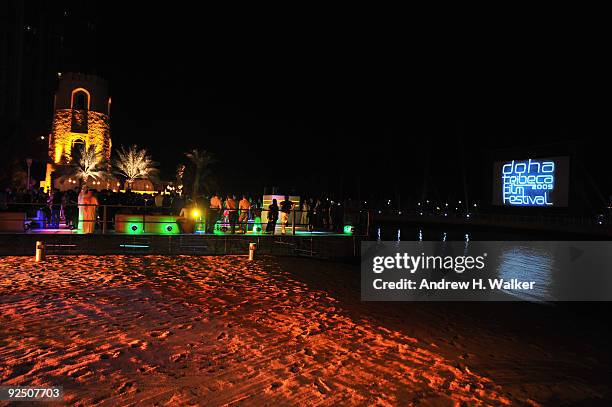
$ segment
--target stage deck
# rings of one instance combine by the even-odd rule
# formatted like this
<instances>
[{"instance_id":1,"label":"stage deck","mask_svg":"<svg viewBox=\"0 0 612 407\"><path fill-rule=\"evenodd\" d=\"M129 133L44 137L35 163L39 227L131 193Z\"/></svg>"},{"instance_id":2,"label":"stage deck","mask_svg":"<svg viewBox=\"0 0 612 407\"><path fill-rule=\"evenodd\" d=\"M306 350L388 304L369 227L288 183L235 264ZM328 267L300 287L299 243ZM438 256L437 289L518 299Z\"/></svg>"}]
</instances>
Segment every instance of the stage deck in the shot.
<instances>
[{"instance_id":1,"label":"stage deck","mask_svg":"<svg viewBox=\"0 0 612 407\"><path fill-rule=\"evenodd\" d=\"M88 254L99 255L122 254L176 254L201 255L248 254L250 242L258 244L256 254L303 256L323 259L356 257L360 252L360 241L367 240L365 236L324 232L297 231L293 236L288 229L286 236L279 233L272 235L234 234L228 233L218 234L181 234L175 235L141 234L135 235L110 233L104 234L84 234L66 229L44 229L18 233L0 233L0 256L13 255L35 255L35 243L40 240L46 245L46 254Z\"/></svg>"}]
</instances>

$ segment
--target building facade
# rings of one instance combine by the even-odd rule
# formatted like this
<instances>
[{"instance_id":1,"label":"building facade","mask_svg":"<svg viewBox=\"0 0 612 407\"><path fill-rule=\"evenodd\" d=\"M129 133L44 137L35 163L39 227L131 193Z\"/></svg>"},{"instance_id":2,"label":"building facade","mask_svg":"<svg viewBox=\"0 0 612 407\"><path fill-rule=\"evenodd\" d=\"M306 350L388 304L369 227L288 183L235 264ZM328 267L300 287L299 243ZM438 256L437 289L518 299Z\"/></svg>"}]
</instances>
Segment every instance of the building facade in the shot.
<instances>
[{"instance_id":1,"label":"building facade","mask_svg":"<svg viewBox=\"0 0 612 407\"><path fill-rule=\"evenodd\" d=\"M57 90L54 100L54 112L51 132L49 136L49 156L51 163L47 164L46 178L43 186L47 188L53 186L63 189L67 187L59 184L53 177L54 167L69 164L75 157L75 153L80 149L93 147L105 160L109 161L111 153L110 115L111 101L108 90L108 83L103 79L94 75L75 73L65 73L60 76Z\"/></svg>"}]
</instances>

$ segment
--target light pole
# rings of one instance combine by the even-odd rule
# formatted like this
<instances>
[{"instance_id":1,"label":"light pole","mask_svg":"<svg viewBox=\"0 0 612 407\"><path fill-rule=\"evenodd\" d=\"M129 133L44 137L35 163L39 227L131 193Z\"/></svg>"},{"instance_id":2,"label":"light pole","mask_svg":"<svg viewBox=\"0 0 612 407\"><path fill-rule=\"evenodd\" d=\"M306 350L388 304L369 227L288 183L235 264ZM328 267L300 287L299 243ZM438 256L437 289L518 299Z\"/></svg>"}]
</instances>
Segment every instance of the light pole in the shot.
<instances>
[{"instance_id":1,"label":"light pole","mask_svg":"<svg viewBox=\"0 0 612 407\"><path fill-rule=\"evenodd\" d=\"M27 166L27 189L28 191L31 189L30 174L31 166L33 161L31 158L27 158L26 160Z\"/></svg>"}]
</instances>

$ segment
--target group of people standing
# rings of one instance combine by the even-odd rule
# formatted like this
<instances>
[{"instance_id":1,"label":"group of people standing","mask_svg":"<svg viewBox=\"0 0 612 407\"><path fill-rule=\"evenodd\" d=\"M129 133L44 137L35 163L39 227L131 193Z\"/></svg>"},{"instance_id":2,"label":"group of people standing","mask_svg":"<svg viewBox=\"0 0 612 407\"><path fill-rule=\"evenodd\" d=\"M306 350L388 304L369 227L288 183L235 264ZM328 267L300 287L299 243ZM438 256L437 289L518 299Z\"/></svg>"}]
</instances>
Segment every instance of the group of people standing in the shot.
<instances>
[{"instance_id":1,"label":"group of people standing","mask_svg":"<svg viewBox=\"0 0 612 407\"><path fill-rule=\"evenodd\" d=\"M38 227L54 229L59 229L62 218L69 229L79 229L86 233L93 233L96 220L96 210L98 205L95 191L84 187L61 191L56 188L47 193L43 188L13 192L8 188L0 192L0 209L20 210L26 213L27 218L38 223Z\"/></svg>"},{"instance_id":2,"label":"group of people standing","mask_svg":"<svg viewBox=\"0 0 612 407\"><path fill-rule=\"evenodd\" d=\"M223 231L246 233L251 225L259 231L273 234L279 222L282 234L286 233L286 227L291 223L313 230L341 230L343 220L343 208L340 204L329 199L319 198L304 199L300 202L294 202L287 196L264 206L261 201L250 198L246 194L237 199L235 195L227 194L223 200L220 194L214 194L209 198L190 199L190 197L173 193L137 194L130 191L122 192L115 192L108 190L98 191L85 187L65 190L54 189L48 194L43 189L37 190L13 192L9 190L0 191L0 203L10 204L13 209L22 209L30 219L41 218L44 227L59 228L61 220L65 220L65 225L72 229L79 229L86 233L93 233L97 222L99 205L105 205L106 218L111 229L114 216L118 213L145 213L179 215L179 222L184 233L191 233L195 232L196 220L192 214L200 212L204 219L206 233L213 233L217 222L221 221ZM41 213L40 217L36 215L37 210Z\"/></svg>"},{"instance_id":3,"label":"group of people standing","mask_svg":"<svg viewBox=\"0 0 612 407\"><path fill-rule=\"evenodd\" d=\"M235 233L237 224L243 233L246 233L249 218L253 219L260 214L259 208L253 207L247 196L243 195L241 200L237 203L236 196L228 194L224 202L221 199L218 194L213 194L210 200L209 211L209 215L207 221L207 232L212 232L215 225L218 220L225 218L230 226L231 233Z\"/></svg>"},{"instance_id":4,"label":"group of people standing","mask_svg":"<svg viewBox=\"0 0 612 407\"><path fill-rule=\"evenodd\" d=\"M284 235L286 232L286 227L289 221L289 216L293 208L293 202L286 195L279 207L277 200L273 199L272 203L270 204L268 208L266 232L274 234L277 222L280 214L281 228L281 233Z\"/></svg>"},{"instance_id":5,"label":"group of people standing","mask_svg":"<svg viewBox=\"0 0 612 407\"><path fill-rule=\"evenodd\" d=\"M54 189L48 198L49 218L48 227L55 229L59 229L60 225L60 220L63 214L66 224L69 228L82 230L85 234L94 232L97 214L96 211L99 204L94 190L90 190L84 186L79 192L78 188L70 189L63 192L58 189Z\"/></svg>"},{"instance_id":6,"label":"group of people standing","mask_svg":"<svg viewBox=\"0 0 612 407\"><path fill-rule=\"evenodd\" d=\"M301 223L308 226L309 230L321 229L333 231L338 231L342 228L344 212L343 206L338 202L328 199L316 199L312 198L303 200L301 207Z\"/></svg>"},{"instance_id":7,"label":"group of people standing","mask_svg":"<svg viewBox=\"0 0 612 407\"><path fill-rule=\"evenodd\" d=\"M279 221L282 235L286 233L286 229L291 219L296 225L307 226L310 232L316 229L335 230L341 230L343 222L343 209L341 205L328 199L305 199L300 204L292 202L288 195L279 203L275 198L265 209L258 205L252 205L245 194L239 202L233 195L227 195L223 201L218 194L214 194L210 200L207 219L207 232L211 232L215 224L220 220L228 224L231 233L235 233L237 225L242 232L246 232L248 220L260 219L263 211L266 215L265 232L273 234ZM295 212L294 219L290 218L292 212Z\"/></svg>"}]
</instances>

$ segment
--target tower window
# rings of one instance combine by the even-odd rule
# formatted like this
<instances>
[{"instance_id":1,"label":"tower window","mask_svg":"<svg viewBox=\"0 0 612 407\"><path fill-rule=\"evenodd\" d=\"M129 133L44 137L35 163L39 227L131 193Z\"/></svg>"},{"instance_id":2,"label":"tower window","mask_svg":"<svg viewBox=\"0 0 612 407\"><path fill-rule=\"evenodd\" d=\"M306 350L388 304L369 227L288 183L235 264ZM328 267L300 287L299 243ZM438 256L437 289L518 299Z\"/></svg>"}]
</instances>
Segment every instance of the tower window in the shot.
<instances>
[{"instance_id":1,"label":"tower window","mask_svg":"<svg viewBox=\"0 0 612 407\"><path fill-rule=\"evenodd\" d=\"M74 161L79 159L85 146L84 140L80 139L75 139L72 141L71 152L71 159L74 163Z\"/></svg>"},{"instance_id":2,"label":"tower window","mask_svg":"<svg viewBox=\"0 0 612 407\"><path fill-rule=\"evenodd\" d=\"M73 108L76 109L81 110L85 110L86 108L86 102L87 96L84 92L80 91L81 92L77 92L74 96Z\"/></svg>"},{"instance_id":3,"label":"tower window","mask_svg":"<svg viewBox=\"0 0 612 407\"><path fill-rule=\"evenodd\" d=\"M84 89L81 88L73 90L72 95L72 109L79 110L89 110L90 101L90 97L89 93Z\"/></svg>"}]
</instances>

